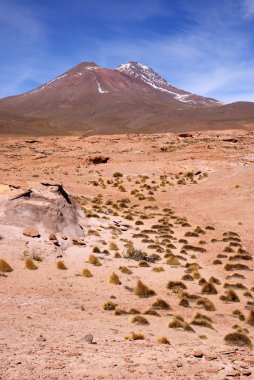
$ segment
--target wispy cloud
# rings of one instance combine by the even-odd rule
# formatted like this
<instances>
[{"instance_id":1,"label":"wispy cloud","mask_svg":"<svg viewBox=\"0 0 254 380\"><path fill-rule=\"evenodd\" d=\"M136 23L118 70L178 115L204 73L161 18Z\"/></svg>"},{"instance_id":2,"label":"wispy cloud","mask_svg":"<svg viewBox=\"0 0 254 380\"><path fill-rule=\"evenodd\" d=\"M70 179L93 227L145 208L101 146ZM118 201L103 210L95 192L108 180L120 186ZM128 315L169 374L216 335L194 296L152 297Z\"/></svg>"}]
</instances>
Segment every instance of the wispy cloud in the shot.
<instances>
[{"instance_id":1,"label":"wispy cloud","mask_svg":"<svg viewBox=\"0 0 254 380\"><path fill-rule=\"evenodd\" d=\"M248 18L252 18L254 15L254 0L243 0L244 12L244 16Z\"/></svg>"},{"instance_id":2,"label":"wispy cloud","mask_svg":"<svg viewBox=\"0 0 254 380\"><path fill-rule=\"evenodd\" d=\"M71 6L68 0L61 0L57 2L28 0L0 0L0 46L1 51L0 72L0 97L17 93L30 89L49 80L83 60L92 60L105 67L112 67L130 60L137 60L149 65L160 73L173 84L189 91L218 98L225 101L250 98L253 94L254 72L254 48L253 29L249 20L254 14L254 0L215 0L204 4L204 0L195 0L188 2L184 0L131 0L127 2L116 0L73 0Z\"/></svg>"}]
</instances>

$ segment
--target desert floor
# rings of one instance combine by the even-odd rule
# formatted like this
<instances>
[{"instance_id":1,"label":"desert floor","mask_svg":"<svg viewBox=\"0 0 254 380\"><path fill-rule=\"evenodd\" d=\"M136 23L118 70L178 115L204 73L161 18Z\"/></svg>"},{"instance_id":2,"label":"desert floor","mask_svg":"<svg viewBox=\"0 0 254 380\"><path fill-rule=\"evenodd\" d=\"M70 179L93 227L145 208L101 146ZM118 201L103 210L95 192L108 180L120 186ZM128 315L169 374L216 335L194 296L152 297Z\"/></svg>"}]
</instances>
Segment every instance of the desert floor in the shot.
<instances>
[{"instance_id":1,"label":"desert floor","mask_svg":"<svg viewBox=\"0 0 254 380\"><path fill-rule=\"evenodd\" d=\"M188 380L254 379L254 353L250 346L254 341L254 279L253 271L254 233L254 133L239 130L233 131L195 133L191 136L182 137L172 134L114 136L33 138L0 138L0 258L9 263L13 272L0 272L0 380L75 379L181 379ZM62 184L67 193L73 195L83 212L84 237L66 236L60 231L50 231L39 222L32 226L23 225L5 217L3 205L7 194L18 189L32 189L41 183ZM23 234L25 227L36 227L41 237L30 237ZM23 265L26 257L33 257L37 270L29 270ZM147 286L151 292L137 294L138 279ZM125 339L132 332L144 335L142 340ZM113 272L119 277L119 284L109 280ZM224 337L231 332L237 340L224 341ZM63 261L67 269L63 270L56 268L59 260ZM134 258L138 252L147 254L141 261ZM101 265L92 265L90 255L95 256ZM93 277L84 277L81 271L87 268ZM166 337L170 344L162 344L158 337ZM49 240L49 234L55 232L57 240ZM103 310L106 302L113 310ZM108 162L95 164L96 160Z\"/></svg>"}]
</instances>

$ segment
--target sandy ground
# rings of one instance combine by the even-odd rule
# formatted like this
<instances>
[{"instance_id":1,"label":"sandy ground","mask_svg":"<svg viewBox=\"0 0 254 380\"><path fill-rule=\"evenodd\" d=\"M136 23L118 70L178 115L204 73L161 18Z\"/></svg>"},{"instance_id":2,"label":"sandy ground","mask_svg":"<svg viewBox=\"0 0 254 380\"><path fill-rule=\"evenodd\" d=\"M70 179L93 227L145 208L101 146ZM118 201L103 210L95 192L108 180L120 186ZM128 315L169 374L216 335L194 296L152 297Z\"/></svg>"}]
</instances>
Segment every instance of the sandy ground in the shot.
<instances>
[{"instance_id":1,"label":"sandy ground","mask_svg":"<svg viewBox=\"0 0 254 380\"><path fill-rule=\"evenodd\" d=\"M252 132L234 131L194 133L193 137L181 138L172 134L115 136L37 138L8 138L0 140L0 196L6 193L7 185L28 189L39 183L63 184L66 191L74 196L84 212L84 245L74 245L70 235L64 241L61 233L57 234L59 247L49 240L50 231L40 231L40 238L33 238L22 235L25 227L6 220L0 224L0 257L10 264L14 271L0 275L0 380L71 379L156 379L160 378L179 379L254 379L254 353L252 349L227 345L224 338L227 333L239 331L254 343L254 328L247 319L254 302L253 250L254 178L254 136ZM158 260L143 268L138 261L126 257L130 245L150 255L156 254ZM139 279L157 294L146 299L135 295L135 287ZM208 282L212 276L216 278L215 287L218 294L203 294L200 278ZM225 284L234 285L239 303L220 299L226 292ZM143 314L156 308L152 306L159 297L171 305L169 310L156 310L159 315ZM167 327L177 314L195 331ZM130 308L136 308L147 321L148 325L138 325L132 322L134 315L126 314ZM198 312L211 319L211 327L190 324ZM215 311L208 311L195 303L199 297L209 299L214 305ZM38 270L29 270L24 267L24 259L29 255L43 261L35 261ZM178 288L167 289L168 281L180 281L186 285L185 298ZM116 316L114 310L104 310L104 304L109 301L117 304L116 310L127 311ZM132 332L143 334L144 340L125 340L126 335ZM101 266L94 266L88 262L90 253L100 259ZM119 277L121 285L110 284L109 277L114 271ZM248 267L229 271L224 268L228 264L242 264ZM166 263L170 255L177 256L180 265L170 265ZM96 157L109 158L108 162L95 165L90 161ZM90 279L80 275L83 268L89 269L93 275ZM56 261L64 260L67 270L57 270ZM166 337L171 344L158 344L157 337ZM187 266L194 263L200 267L197 271L188 270ZM178 305L182 298L189 299L188 307ZM246 320L241 320L232 313L238 309ZM122 273L121 266L130 268L131 274ZM182 279L185 274L192 275L192 280ZM248 260L239 257L239 251L246 256ZM113 176L115 172L122 173L120 177ZM229 277L237 273L243 277ZM161 272L153 271L158 267L162 268ZM190 236L195 230L199 232Z\"/></svg>"}]
</instances>

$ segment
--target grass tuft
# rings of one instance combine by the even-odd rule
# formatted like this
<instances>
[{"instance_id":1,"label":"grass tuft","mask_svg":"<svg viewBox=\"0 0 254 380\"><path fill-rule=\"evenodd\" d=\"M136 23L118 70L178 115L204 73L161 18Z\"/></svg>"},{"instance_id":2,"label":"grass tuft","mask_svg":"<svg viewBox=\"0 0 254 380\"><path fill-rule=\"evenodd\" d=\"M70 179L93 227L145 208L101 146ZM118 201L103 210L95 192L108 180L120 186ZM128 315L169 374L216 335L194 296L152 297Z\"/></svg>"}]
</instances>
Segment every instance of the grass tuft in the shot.
<instances>
[{"instance_id":1,"label":"grass tuft","mask_svg":"<svg viewBox=\"0 0 254 380\"><path fill-rule=\"evenodd\" d=\"M12 267L4 260L2 259L0 259L0 272L7 273L9 273L13 271Z\"/></svg>"}]
</instances>

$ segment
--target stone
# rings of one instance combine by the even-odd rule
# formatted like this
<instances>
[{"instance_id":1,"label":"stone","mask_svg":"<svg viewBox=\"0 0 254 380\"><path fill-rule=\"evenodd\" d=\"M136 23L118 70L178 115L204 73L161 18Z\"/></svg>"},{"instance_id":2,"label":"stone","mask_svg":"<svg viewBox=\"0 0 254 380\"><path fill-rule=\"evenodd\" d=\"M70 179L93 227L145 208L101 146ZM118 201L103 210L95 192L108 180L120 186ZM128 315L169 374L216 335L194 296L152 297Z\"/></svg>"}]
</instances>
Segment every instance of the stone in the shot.
<instances>
[{"instance_id":1,"label":"stone","mask_svg":"<svg viewBox=\"0 0 254 380\"><path fill-rule=\"evenodd\" d=\"M58 241L58 240L55 234L53 233L52 232L49 236L49 240L52 241Z\"/></svg>"},{"instance_id":2,"label":"stone","mask_svg":"<svg viewBox=\"0 0 254 380\"><path fill-rule=\"evenodd\" d=\"M23 231L23 235L34 238L39 238L40 236L39 232L34 228L32 227L28 227Z\"/></svg>"},{"instance_id":3,"label":"stone","mask_svg":"<svg viewBox=\"0 0 254 380\"><path fill-rule=\"evenodd\" d=\"M84 341L90 344L93 344L93 335L91 334L86 334L83 338Z\"/></svg>"},{"instance_id":4,"label":"stone","mask_svg":"<svg viewBox=\"0 0 254 380\"><path fill-rule=\"evenodd\" d=\"M194 351L193 356L197 358L202 358L204 355L202 351Z\"/></svg>"},{"instance_id":5,"label":"stone","mask_svg":"<svg viewBox=\"0 0 254 380\"><path fill-rule=\"evenodd\" d=\"M41 334L40 333L39 338L38 336L36 340L39 342L46 342L46 338Z\"/></svg>"}]
</instances>

